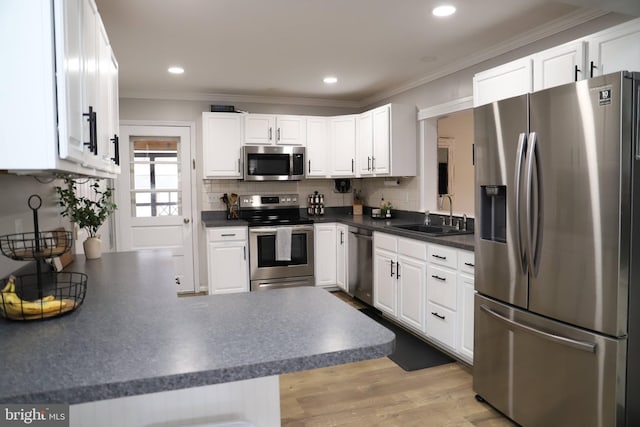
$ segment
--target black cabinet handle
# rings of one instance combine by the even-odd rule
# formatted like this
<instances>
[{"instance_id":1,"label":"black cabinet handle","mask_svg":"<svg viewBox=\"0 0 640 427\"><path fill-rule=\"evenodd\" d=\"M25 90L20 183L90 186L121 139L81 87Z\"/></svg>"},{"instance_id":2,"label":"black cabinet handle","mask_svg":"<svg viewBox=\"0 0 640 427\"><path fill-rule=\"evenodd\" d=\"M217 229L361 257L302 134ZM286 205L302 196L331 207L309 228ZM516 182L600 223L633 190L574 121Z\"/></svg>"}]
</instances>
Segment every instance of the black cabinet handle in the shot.
<instances>
[{"instance_id":1,"label":"black cabinet handle","mask_svg":"<svg viewBox=\"0 0 640 427\"><path fill-rule=\"evenodd\" d=\"M340 231L340 244L343 245L344 243L344 235L343 231Z\"/></svg>"},{"instance_id":2,"label":"black cabinet handle","mask_svg":"<svg viewBox=\"0 0 640 427\"><path fill-rule=\"evenodd\" d=\"M446 278L441 277L436 275L432 275L431 277L437 280L442 281L446 281Z\"/></svg>"},{"instance_id":3,"label":"black cabinet handle","mask_svg":"<svg viewBox=\"0 0 640 427\"><path fill-rule=\"evenodd\" d=\"M368 165L367 170L370 171L371 169L371 157L368 156Z\"/></svg>"},{"instance_id":4,"label":"black cabinet handle","mask_svg":"<svg viewBox=\"0 0 640 427\"><path fill-rule=\"evenodd\" d=\"M308 160L308 171L309 175L311 171L311 162L312 161Z\"/></svg>"},{"instance_id":5,"label":"black cabinet handle","mask_svg":"<svg viewBox=\"0 0 640 427\"><path fill-rule=\"evenodd\" d=\"M431 314L438 318L442 320L445 320L445 316L442 316L435 312L432 312Z\"/></svg>"},{"instance_id":6,"label":"black cabinet handle","mask_svg":"<svg viewBox=\"0 0 640 427\"><path fill-rule=\"evenodd\" d=\"M474 267L474 264L473 263L469 263L465 262L464 265L471 267Z\"/></svg>"},{"instance_id":7,"label":"black cabinet handle","mask_svg":"<svg viewBox=\"0 0 640 427\"><path fill-rule=\"evenodd\" d=\"M446 260L446 256L442 256L435 254L433 254L432 257L434 257L438 259L445 260Z\"/></svg>"},{"instance_id":8,"label":"black cabinet handle","mask_svg":"<svg viewBox=\"0 0 640 427\"><path fill-rule=\"evenodd\" d=\"M581 71L576 64L574 67L574 81L577 82L578 80L578 73L581 72Z\"/></svg>"},{"instance_id":9,"label":"black cabinet handle","mask_svg":"<svg viewBox=\"0 0 640 427\"><path fill-rule=\"evenodd\" d=\"M115 145L114 148L114 155L111 159L116 165L120 165L119 160L119 136L116 134L113 135L115 136L109 140Z\"/></svg>"},{"instance_id":10,"label":"black cabinet handle","mask_svg":"<svg viewBox=\"0 0 640 427\"><path fill-rule=\"evenodd\" d=\"M400 272L400 264L398 261L397 264L396 277L399 278L401 277Z\"/></svg>"},{"instance_id":11,"label":"black cabinet handle","mask_svg":"<svg viewBox=\"0 0 640 427\"><path fill-rule=\"evenodd\" d=\"M394 261L392 259L390 262L390 276L393 277L394 275L394 268L393 270L394 265Z\"/></svg>"},{"instance_id":12,"label":"black cabinet handle","mask_svg":"<svg viewBox=\"0 0 640 427\"><path fill-rule=\"evenodd\" d=\"M88 146L90 151L95 155L99 154L98 153L97 144L97 115L92 106L89 106L89 113L83 113L83 117L87 117L87 121L89 122L89 142L84 142L84 145Z\"/></svg>"},{"instance_id":13,"label":"black cabinet handle","mask_svg":"<svg viewBox=\"0 0 640 427\"><path fill-rule=\"evenodd\" d=\"M352 162L352 174L354 171L354 160L353 158L351 164Z\"/></svg>"},{"instance_id":14,"label":"black cabinet handle","mask_svg":"<svg viewBox=\"0 0 640 427\"><path fill-rule=\"evenodd\" d=\"M594 74L594 69L598 69L597 68L592 60L591 62L590 60L590 78L593 78Z\"/></svg>"}]
</instances>

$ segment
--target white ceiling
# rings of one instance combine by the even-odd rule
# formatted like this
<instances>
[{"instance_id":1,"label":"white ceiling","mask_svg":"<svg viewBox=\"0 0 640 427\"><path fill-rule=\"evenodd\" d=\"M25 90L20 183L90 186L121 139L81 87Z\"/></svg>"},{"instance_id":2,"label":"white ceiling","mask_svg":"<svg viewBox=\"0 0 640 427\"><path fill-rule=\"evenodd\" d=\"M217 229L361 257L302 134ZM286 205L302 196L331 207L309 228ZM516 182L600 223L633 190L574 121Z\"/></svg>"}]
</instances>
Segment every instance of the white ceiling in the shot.
<instances>
[{"instance_id":1,"label":"white ceiling","mask_svg":"<svg viewBox=\"0 0 640 427\"><path fill-rule=\"evenodd\" d=\"M120 67L120 94L124 97L160 97L190 99L207 96L211 99L219 94L293 98L344 105L361 105L418 85L600 16L605 13L596 9L545 0L451 0L459 10L454 16L442 19L431 16L431 9L441 2L433 0L96 0ZM186 72L179 76L167 74L167 67L179 64ZM330 87L321 81L325 75L336 75L340 81Z\"/></svg>"}]
</instances>

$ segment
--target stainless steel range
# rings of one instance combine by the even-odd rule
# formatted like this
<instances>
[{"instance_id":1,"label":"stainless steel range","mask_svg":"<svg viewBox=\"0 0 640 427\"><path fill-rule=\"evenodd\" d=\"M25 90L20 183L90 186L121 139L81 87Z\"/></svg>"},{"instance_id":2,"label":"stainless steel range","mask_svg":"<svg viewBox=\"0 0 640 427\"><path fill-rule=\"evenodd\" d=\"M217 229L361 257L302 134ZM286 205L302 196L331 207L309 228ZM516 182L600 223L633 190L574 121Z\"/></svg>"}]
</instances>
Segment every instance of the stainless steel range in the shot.
<instances>
[{"instance_id":1,"label":"stainless steel range","mask_svg":"<svg viewBox=\"0 0 640 427\"><path fill-rule=\"evenodd\" d=\"M240 195L240 218L249 222L249 242L251 291L296 286L314 286L314 240L313 221L300 216L299 198L297 194L279 194L275 195Z\"/></svg>"}]
</instances>

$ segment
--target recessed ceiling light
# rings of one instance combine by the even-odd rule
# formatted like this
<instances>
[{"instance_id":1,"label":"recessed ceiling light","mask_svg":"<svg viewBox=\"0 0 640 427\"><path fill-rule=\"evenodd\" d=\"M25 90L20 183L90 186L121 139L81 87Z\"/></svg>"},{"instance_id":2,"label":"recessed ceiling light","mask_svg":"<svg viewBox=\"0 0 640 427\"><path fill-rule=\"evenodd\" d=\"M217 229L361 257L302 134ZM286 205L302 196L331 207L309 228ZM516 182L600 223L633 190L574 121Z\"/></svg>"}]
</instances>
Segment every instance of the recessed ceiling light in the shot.
<instances>
[{"instance_id":1,"label":"recessed ceiling light","mask_svg":"<svg viewBox=\"0 0 640 427\"><path fill-rule=\"evenodd\" d=\"M450 5L442 5L433 9L432 14L438 17L444 17L449 16L455 13L456 12L456 8L454 6Z\"/></svg>"},{"instance_id":2,"label":"recessed ceiling light","mask_svg":"<svg viewBox=\"0 0 640 427\"><path fill-rule=\"evenodd\" d=\"M338 79L336 77L330 76L328 76L323 79L323 81L324 83L329 84L333 84L337 83Z\"/></svg>"},{"instance_id":3,"label":"recessed ceiling light","mask_svg":"<svg viewBox=\"0 0 640 427\"><path fill-rule=\"evenodd\" d=\"M168 68L168 72L172 74L180 74L184 73L184 69L180 67L175 66L173 67Z\"/></svg>"}]
</instances>

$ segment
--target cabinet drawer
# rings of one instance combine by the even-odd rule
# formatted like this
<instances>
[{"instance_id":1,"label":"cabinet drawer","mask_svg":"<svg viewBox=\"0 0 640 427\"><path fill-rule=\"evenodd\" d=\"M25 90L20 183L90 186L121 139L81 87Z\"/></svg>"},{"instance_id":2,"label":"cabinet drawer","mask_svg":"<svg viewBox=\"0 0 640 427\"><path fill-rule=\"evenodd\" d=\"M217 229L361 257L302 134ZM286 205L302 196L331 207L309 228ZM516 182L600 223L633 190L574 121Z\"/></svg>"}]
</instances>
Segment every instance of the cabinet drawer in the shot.
<instances>
[{"instance_id":1,"label":"cabinet drawer","mask_svg":"<svg viewBox=\"0 0 640 427\"><path fill-rule=\"evenodd\" d=\"M244 240L246 241L248 233L247 227L217 227L213 228L207 228L207 241L233 241Z\"/></svg>"},{"instance_id":2,"label":"cabinet drawer","mask_svg":"<svg viewBox=\"0 0 640 427\"><path fill-rule=\"evenodd\" d=\"M423 242L411 239L399 238L398 241L398 254L403 255L417 259L422 260L427 260L427 244Z\"/></svg>"},{"instance_id":3,"label":"cabinet drawer","mask_svg":"<svg viewBox=\"0 0 640 427\"><path fill-rule=\"evenodd\" d=\"M382 233L374 232L374 247L384 249L393 252L397 252L398 241L397 237Z\"/></svg>"},{"instance_id":4,"label":"cabinet drawer","mask_svg":"<svg viewBox=\"0 0 640 427\"><path fill-rule=\"evenodd\" d=\"M454 348L455 346L455 333L456 313L438 305L429 302L427 305L427 313L426 328L428 336L435 339L449 347Z\"/></svg>"},{"instance_id":5,"label":"cabinet drawer","mask_svg":"<svg viewBox=\"0 0 640 427\"><path fill-rule=\"evenodd\" d=\"M427 296L429 301L434 302L456 311L456 297L457 293L456 280L456 272L447 270L442 268L431 265L428 269L427 276Z\"/></svg>"},{"instance_id":6,"label":"cabinet drawer","mask_svg":"<svg viewBox=\"0 0 640 427\"><path fill-rule=\"evenodd\" d=\"M474 275L474 267L475 259L474 252L459 250L458 253L458 269L461 273L465 273L470 275Z\"/></svg>"},{"instance_id":7,"label":"cabinet drawer","mask_svg":"<svg viewBox=\"0 0 640 427\"><path fill-rule=\"evenodd\" d=\"M453 269L457 269L457 250L452 248L443 246L430 244L428 247L428 258L429 262L440 265L448 267Z\"/></svg>"}]
</instances>

